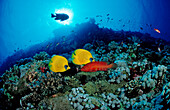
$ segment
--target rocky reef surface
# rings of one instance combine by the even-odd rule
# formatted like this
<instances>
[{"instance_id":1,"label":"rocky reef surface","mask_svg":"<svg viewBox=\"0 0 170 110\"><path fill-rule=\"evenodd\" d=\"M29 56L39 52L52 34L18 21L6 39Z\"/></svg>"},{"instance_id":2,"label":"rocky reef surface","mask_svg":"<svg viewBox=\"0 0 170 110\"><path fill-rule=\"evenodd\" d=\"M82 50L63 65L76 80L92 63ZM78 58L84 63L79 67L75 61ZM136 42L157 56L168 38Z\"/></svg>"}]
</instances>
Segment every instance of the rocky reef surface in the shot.
<instances>
[{"instance_id":1,"label":"rocky reef surface","mask_svg":"<svg viewBox=\"0 0 170 110\"><path fill-rule=\"evenodd\" d=\"M117 32L107 29L101 29L92 23L93 30L99 29L98 33L91 30L91 32L82 31L85 37L86 35L93 38L83 42L83 38L79 38L82 44L81 45L73 44L73 46L65 47L67 45L63 43L63 47L58 47L59 51L55 50L53 46L46 48L49 51L45 51L37 52L33 55L19 60L8 69L4 73L1 77L0 88L0 98L1 102L0 109L12 109L23 110L23 109L40 110L105 110L138 109L168 109L170 101L170 46L160 39L154 39L149 43L150 38L145 39L146 35L140 34L133 34L135 33L121 31ZM71 53L78 48L83 48L90 51L96 61L104 61L110 63L117 63L117 68L106 71L90 72L81 72L76 70L82 67L73 64L71 61ZM56 73L49 70L48 64L52 55L57 52L64 56L69 60L70 70L62 73ZM107 40L102 40L104 36L109 36ZM79 36L81 32L77 32L75 36ZM85 24L78 26L82 28ZM71 44L77 40L71 41ZM157 49L161 47L161 50Z\"/></svg>"}]
</instances>

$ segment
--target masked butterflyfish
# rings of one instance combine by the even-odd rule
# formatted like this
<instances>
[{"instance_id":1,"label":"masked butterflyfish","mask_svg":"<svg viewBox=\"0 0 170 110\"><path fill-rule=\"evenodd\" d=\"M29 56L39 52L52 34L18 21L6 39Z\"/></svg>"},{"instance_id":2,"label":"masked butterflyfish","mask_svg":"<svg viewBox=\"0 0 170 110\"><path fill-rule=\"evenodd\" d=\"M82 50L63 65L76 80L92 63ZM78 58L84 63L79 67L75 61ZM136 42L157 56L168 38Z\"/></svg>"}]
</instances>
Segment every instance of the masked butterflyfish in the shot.
<instances>
[{"instance_id":1,"label":"masked butterflyfish","mask_svg":"<svg viewBox=\"0 0 170 110\"><path fill-rule=\"evenodd\" d=\"M70 70L69 64L68 66L68 61L65 57L58 55L54 55L51 59L48 65L50 70L54 72L64 72L68 70L69 68Z\"/></svg>"},{"instance_id":2,"label":"masked butterflyfish","mask_svg":"<svg viewBox=\"0 0 170 110\"><path fill-rule=\"evenodd\" d=\"M83 49L79 49L75 50L72 54L72 62L77 65L81 65L89 63L94 61L92 54L87 50Z\"/></svg>"}]
</instances>

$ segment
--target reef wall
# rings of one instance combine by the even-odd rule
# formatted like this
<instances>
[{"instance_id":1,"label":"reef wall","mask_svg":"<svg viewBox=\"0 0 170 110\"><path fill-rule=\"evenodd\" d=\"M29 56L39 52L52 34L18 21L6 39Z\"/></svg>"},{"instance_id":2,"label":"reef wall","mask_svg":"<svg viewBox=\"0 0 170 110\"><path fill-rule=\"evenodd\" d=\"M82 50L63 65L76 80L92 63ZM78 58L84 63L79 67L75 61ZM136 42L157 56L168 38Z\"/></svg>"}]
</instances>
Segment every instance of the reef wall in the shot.
<instances>
[{"instance_id":1,"label":"reef wall","mask_svg":"<svg viewBox=\"0 0 170 110\"><path fill-rule=\"evenodd\" d=\"M32 46L24 50L17 51L16 53L10 56L8 56L1 66L0 68L0 72L2 76L3 72L16 63L21 59L32 57L37 53L44 51L48 53L50 55L57 54L68 53L78 48L83 48L84 45L89 42L92 42L92 44L97 46L98 45L97 42L101 40L107 43L113 40L117 42L129 42L129 37L133 38L134 40L139 38L143 40L141 46L152 49L157 50L158 46L163 46L167 44L170 44L166 41L161 39L151 37L150 34L143 34L139 32L123 31L115 31L111 29L105 28L98 28L100 27L96 24L94 19L90 19L89 21L84 23L78 24L73 28L72 29L71 28L72 32L70 35L66 36L58 36L58 30L54 30L54 36L57 36L45 42L40 43Z\"/></svg>"}]
</instances>

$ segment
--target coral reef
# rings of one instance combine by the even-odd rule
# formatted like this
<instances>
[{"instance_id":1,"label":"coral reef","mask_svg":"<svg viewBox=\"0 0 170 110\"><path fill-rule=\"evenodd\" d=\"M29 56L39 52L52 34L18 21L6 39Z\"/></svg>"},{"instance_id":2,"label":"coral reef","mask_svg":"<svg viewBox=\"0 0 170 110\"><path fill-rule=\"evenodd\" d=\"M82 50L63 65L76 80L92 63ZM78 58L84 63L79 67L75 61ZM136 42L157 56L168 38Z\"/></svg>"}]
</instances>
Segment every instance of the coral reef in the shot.
<instances>
[{"instance_id":1,"label":"coral reef","mask_svg":"<svg viewBox=\"0 0 170 110\"><path fill-rule=\"evenodd\" d=\"M95 81L104 79L103 75L104 77L105 75L106 74L102 71L97 71L99 72L92 72L94 73L88 72L80 72L75 75L75 79L76 78L80 81L81 81L82 84L85 84L90 81Z\"/></svg>"},{"instance_id":2,"label":"coral reef","mask_svg":"<svg viewBox=\"0 0 170 110\"><path fill-rule=\"evenodd\" d=\"M166 84L163 86L163 89L161 93L161 98L163 99L161 103L163 106L164 104L164 108L168 107L166 108L170 107L168 106L170 103L170 82Z\"/></svg>"},{"instance_id":3,"label":"coral reef","mask_svg":"<svg viewBox=\"0 0 170 110\"><path fill-rule=\"evenodd\" d=\"M32 57L36 60L46 60L50 57L49 56L46 52L42 51L44 52L39 52L41 53L37 54L34 56Z\"/></svg>"},{"instance_id":4,"label":"coral reef","mask_svg":"<svg viewBox=\"0 0 170 110\"><path fill-rule=\"evenodd\" d=\"M88 72L82 72L78 70L82 66L74 65L69 58L71 55L71 51L67 53L62 52L62 55L69 59L70 70L62 73L56 73L49 70L48 64L50 60L48 53L42 52L32 57L34 58L21 59L1 76L2 81L1 82L2 88L1 86L0 92L1 94L0 99L3 99L6 106L0 106L0 109L10 109L14 107L19 110L22 109L37 109L72 110L83 110L90 109L94 110L101 109L99 110L128 109L167 109L170 102L170 74L169 53L169 48L167 45L162 51L158 52L157 50L142 47L144 41L135 36L131 36L124 41L126 42L120 41L122 42L111 41L105 42L101 40L97 40L86 44L84 48L90 51L94 57L95 61L104 61L109 63L113 63L117 64L117 68L111 68L106 71ZM127 34L121 34L123 36Z\"/></svg>"},{"instance_id":5,"label":"coral reef","mask_svg":"<svg viewBox=\"0 0 170 110\"><path fill-rule=\"evenodd\" d=\"M15 99L19 101L22 108L27 108L28 106L29 108L28 103L30 103L35 107L39 101L43 99L43 97L48 96L49 96L56 93L61 90L62 90L63 84L63 79L60 74L58 74L51 72L47 72L49 71L48 66L49 60L38 61L34 60L33 61L28 63L24 65L19 66L19 67L15 65L10 70L5 72L5 73L2 77L4 84L3 83L4 94L8 96L9 99L15 100ZM39 68L43 67L44 69L44 71L43 71ZM31 106L30 106L31 108L33 107Z\"/></svg>"},{"instance_id":6,"label":"coral reef","mask_svg":"<svg viewBox=\"0 0 170 110\"><path fill-rule=\"evenodd\" d=\"M87 94L85 94L85 92L83 88L81 87L77 87L79 88L72 88L72 90L68 96L68 98L70 102L70 104L74 107L72 108L80 110L87 109L97 109L103 104L101 103L105 103L103 101L95 97L90 96Z\"/></svg>"},{"instance_id":7,"label":"coral reef","mask_svg":"<svg viewBox=\"0 0 170 110\"><path fill-rule=\"evenodd\" d=\"M55 94L56 95L51 98L46 98L39 103L38 108L38 109L43 110L41 109L46 110L48 110L46 109L51 110L74 110L69 101L67 96L63 95Z\"/></svg>"}]
</instances>

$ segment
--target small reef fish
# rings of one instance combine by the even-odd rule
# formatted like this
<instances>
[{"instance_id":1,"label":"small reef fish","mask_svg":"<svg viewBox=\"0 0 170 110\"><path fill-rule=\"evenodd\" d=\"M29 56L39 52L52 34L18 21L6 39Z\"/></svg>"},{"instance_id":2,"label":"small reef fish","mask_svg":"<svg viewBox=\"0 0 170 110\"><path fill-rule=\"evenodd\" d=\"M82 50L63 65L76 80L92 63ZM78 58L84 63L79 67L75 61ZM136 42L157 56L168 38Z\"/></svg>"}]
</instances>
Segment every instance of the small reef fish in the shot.
<instances>
[{"instance_id":1,"label":"small reef fish","mask_svg":"<svg viewBox=\"0 0 170 110\"><path fill-rule=\"evenodd\" d=\"M51 43L47 45L46 48L50 47L52 44L53 43Z\"/></svg>"},{"instance_id":2,"label":"small reef fish","mask_svg":"<svg viewBox=\"0 0 170 110\"><path fill-rule=\"evenodd\" d=\"M160 33L160 30L154 28L154 30L159 33Z\"/></svg>"},{"instance_id":3,"label":"small reef fish","mask_svg":"<svg viewBox=\"0 0 170 110\"><path fill-rule=\"evenodd\" d=\"M110 19L110 17L107 17L107 23Z\"/></svg>"},{"instance_id":4,"label":"small reef fish","mask_svg":"<svg viewBox=\"0 0 170 110\"><path fill-rule=\"evenodd\" d=\"M143 27L140 27L141 30L143 30Z\"/></svg>"},{"instance_id":5,"label":"small reef fish","mask_svg":"<svg viewBox=\"0 0 170 110\"><path fill-rule=\"evenodd\" d=\"M159 48L158 46L158 51L161 52L160 46Z\"/></svg>"},{"instance_id":6,"label":"small reef fish","mask_svg":"<svg viewBox=\"0 0 170 110\"><path fill-rule=\"evenodd\" d=\"M137 45L138 46L140 46L139 42Z\"/></svg>"},{"instance_id":7,"label":"small reef fish","mask_svg":"<svg viewBox=\"0 0 170 110\"><path fill-rule=\"evenodd\" d=\"M51 18L54 18L55 16L55 20L58 20L63 21L68 19L70 17L66 14L62 13L57 13L54 15L55 14L51 14Z\"/></svg>"},{"instance_id":8,"label":"small reef fish","mask_svg":"<svg viewBox=\"0 0 170 110\"><path fill-rule=\"evenodd\" d=\"M50 46L48 45L45 47L48 48Z\"/></svg>"},{"instance_id":9,"label":"small reef fish","mask_svg":"<svg viewBox=\"0 0 170 110\"><path fill-rule=\"evenodd\" d=\"M116 68L117 66L118 65L114 63L110 64L105 63L107 62L99 61L94 61L96 62L91 62L87 64L81 68L81 71L86 72L91 72L102 71L106 71L110 68Z\"/></svg>"},{"instance_id":10,"label":"small reef fish","mask_svg":"<svg viewBox=\"0 0 170 110\"><path fill-rule=\"evenodd\" d=\"M65 57L58 55L54 55L51 59L48 65L50 70L54 72L64 72L68 70L69 68L70 70L69 64L68 66L68 61Z\"/></svg>"},{"instance_id":11,"label":"small reef fish","mask_svg":"<svg viewBox=\"0 0 170 110\"><path fill-rule=\"evenodd\" d=\"M57 43L56 46L57 46L61 43Z\"/></svg>"},{"instance_id":12,"label":"small reef fish","mask_svg":"<svg viewBox=\"0 0 170 110\"><path fill-rule=\"evenodd\" d=\"M70 58L72 58L72 62L77 65L81 65L89 63L94 61L92 54L87 50L83 49L77 49L72 53L72 57Z\"/></svg>"}]
</instances>

